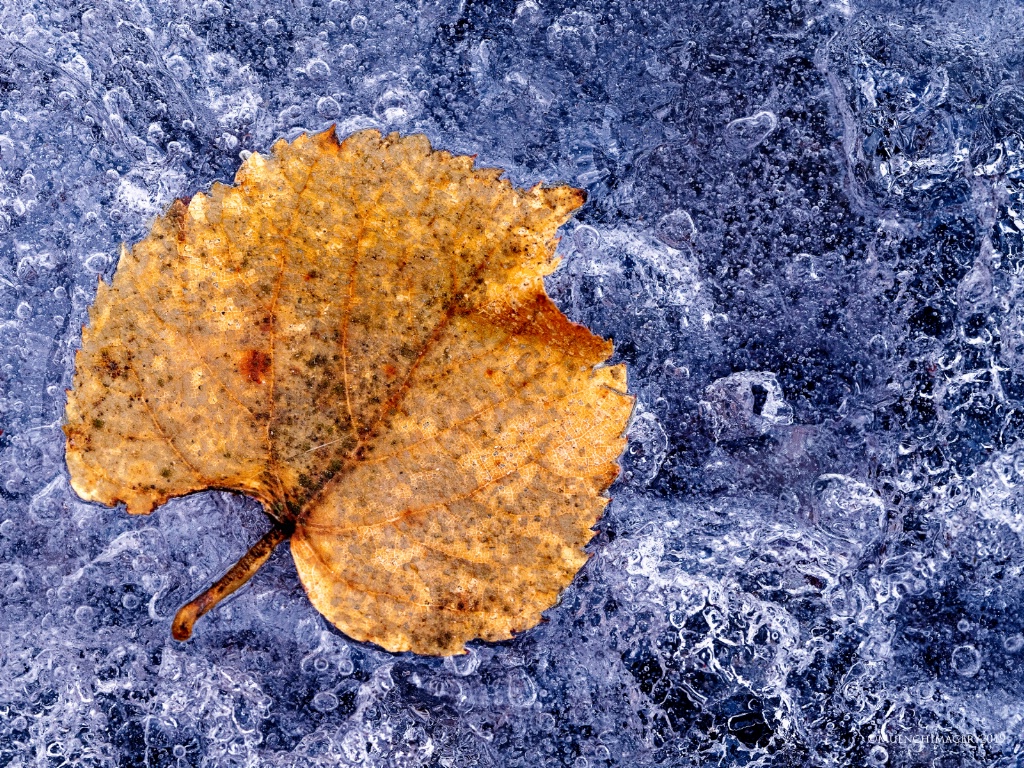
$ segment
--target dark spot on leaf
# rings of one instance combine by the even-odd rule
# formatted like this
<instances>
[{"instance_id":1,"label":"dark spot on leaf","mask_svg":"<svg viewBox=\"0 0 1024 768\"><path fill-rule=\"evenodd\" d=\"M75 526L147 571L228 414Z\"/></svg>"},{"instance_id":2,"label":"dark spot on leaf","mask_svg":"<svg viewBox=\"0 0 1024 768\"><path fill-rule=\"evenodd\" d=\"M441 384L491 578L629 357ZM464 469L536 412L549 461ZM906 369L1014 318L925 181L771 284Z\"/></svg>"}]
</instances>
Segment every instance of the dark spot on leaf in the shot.
<instances>
[{"instance_id":1,"label":"dark spot on leaf","mask_svg":"<svg viewBox=\"0 0 1024 768\"><path fill-rule=\"evenodd\" d=\"M270 370L271 364L271 359L269 355L261 350L251 349L244 354L240 369L244 376L251 382L259 384L263 384L265 375Z\"/></svg>"}]
</instances>

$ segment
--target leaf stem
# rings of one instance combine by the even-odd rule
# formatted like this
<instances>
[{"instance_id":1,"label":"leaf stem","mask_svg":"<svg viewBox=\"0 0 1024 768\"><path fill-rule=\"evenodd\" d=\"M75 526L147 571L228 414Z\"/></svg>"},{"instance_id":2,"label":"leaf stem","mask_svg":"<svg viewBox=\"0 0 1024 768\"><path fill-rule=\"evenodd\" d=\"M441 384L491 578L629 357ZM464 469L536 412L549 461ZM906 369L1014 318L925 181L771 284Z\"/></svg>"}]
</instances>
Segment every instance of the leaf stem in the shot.
<instances>
[{"instance_id":1,"label":"leaf stem","mask_svg":"<svg viewBox=\"0 0 1024 768\"><path fill-rule=\"evenodd\" d=\"M239 561L208 589L178 610L172 623L172 635L178 642L190 639L195 622L219 603L246 583L265 564L279 543L290 537L294 529L294 523L290 521L278 521L261 539L257 541Z\"/></svg>"}]
</instances>

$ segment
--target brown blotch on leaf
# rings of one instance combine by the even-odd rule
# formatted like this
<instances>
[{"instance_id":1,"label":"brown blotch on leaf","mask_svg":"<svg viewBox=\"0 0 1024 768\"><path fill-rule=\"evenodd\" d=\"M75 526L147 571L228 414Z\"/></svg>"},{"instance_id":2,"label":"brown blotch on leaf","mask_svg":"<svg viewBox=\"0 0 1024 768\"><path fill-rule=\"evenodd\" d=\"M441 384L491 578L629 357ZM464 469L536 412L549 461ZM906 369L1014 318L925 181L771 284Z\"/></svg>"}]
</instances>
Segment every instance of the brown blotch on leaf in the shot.
<instances>
[{"instance_id":1,"label":"brown blotch on leaf","mask_svg":"<svg viewBox=\"0 0 1024 768\"><path fill-rule=\"evenodd\" d=\"M605 366L612 344L568 320L546 296L542 279L554 269L555 232L584 200L583 192L567 187L514 188L496 169L474 169L472 159L432 150L426 137L362 131L339 143L332 131L275 144L270 154L249 156L234 182L173 203L148 236L123 255L111 285L101 283L79 353L66 413L67 460L73 487L84 498L146 514L168 499L209 488L234 490L258 498L274 525L224 577L181 609L173 622L173 637L187 639L196 620L253 575L281 542L288 540L301 582L317 610L351 637L395 651L460 654L469 639L504 640L537 624L586 560L585 550L616 474L631 406L623 366Z\"/></svg>"},{"instance_id":2,"label":"brown blotch on leaf","mask_svg":"<svg viewBox=\"0 0 1024 768\"><path fill-rule=\"evenodd\" d=\"M186 238L185 228L188 206L192 197L183 197L173 201L168 210L166 218L179 242L184 242Z\"/></svg>"},{"instance_id":3,"label":"brown blotch on leaf","mask_svg":"<svg viewBox=\"0 0 1024 768\"><path fill-rule=\"evenodd\" d=\"M253 383L260 384L264 383L266 374L270 371L271 365L271 359L269 354L261 350L251 349L244 353L240 368L243 374L247 380Z\"/></svg>"}]
</instances>

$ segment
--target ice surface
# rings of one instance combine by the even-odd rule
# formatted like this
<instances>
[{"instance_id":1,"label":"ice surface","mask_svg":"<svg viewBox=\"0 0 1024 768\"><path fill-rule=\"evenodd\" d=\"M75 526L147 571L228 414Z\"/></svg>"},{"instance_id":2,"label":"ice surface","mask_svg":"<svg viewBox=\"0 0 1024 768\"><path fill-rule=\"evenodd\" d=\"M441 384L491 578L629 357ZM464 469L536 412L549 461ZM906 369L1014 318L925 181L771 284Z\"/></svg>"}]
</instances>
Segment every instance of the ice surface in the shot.
<instances>
[{"instance_id":1,"label":"ice surface","mask_svg":"<svg viewBox=\"0 0 1024 768\"><path fill-rule=\"evenodd\" d=\"M291 2L10 0L0 17L0 766L864 766L1018 766L1024 748L1024 7L1013 0L636 2L298 0ZM565 231L549 291L572 318L613 339L638 399L623 469L587 565L544 624L507 644L474 644L469 655L442 660L395 655L347 640L310 608L285 550L181 645L168 635L172 611L234 561L267 526L255 502L216 492L175 500L145 519L79 501L67 485L60 422L82 323L100 277L114 273L121 243L137 240L168 201L230 178L246 154L334 122L342 135L363 127L426 133L436 145L506 169L515 183L566 182L587 188L589 201Z\"/></svg>"}]
</instances>

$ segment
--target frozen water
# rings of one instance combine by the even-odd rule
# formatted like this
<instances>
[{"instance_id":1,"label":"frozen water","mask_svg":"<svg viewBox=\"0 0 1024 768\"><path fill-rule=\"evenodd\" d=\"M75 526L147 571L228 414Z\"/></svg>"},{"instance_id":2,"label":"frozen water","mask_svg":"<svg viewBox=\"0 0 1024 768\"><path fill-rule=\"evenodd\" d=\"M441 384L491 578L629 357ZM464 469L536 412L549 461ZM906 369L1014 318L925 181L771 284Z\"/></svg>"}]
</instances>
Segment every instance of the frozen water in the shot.
<instances>
[{"instance_id":1,"label":"frozen water","mask_svg":"<svg viewBox=\"0 0 1024 768\"><path fill-rule=\"evenodd\" d=\"M10 0L0 17L0 766L845 766L1018 766L1024 747L1024 55L1024 7L1013 0L946 0L918 4L873 0L741 0L683 3L302 0L298 1ZM241 159L281 138L335 124L342 135L366 127L428 134L435 145L505 169L515 183L568 182L587 189L589 201L565 230L549 291L572 318L613 339L638 399L622 473L584 569L541 626L506 644L475 643L468 655L444 660L395 655L347 640L311 609L284 550L183 645L168 636L172 611L234 561L267 526L255 502L216 492L179 500L142 519L79 501L68 486L60 424L76 346L99 277L110 279L120 253L172 199L231 178Z\"/></svg>"},{"instance_id":2,"label":"frozen water","mask_svg":"<svg viewBox=\"0 0 1024 768\"><path fill-rule=\"evenodd\" d=\"M742 371L719 379L705 388L704 397L700 404L705 418L716 441L757 437L770 431L773 426L780 425L787 426L793 424L793 411L791 406L785 402L783 391L774 373Z\"/></svg>"}]
</instances>

